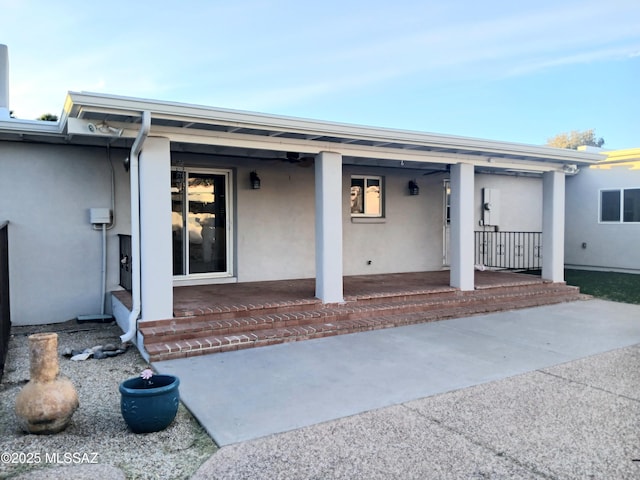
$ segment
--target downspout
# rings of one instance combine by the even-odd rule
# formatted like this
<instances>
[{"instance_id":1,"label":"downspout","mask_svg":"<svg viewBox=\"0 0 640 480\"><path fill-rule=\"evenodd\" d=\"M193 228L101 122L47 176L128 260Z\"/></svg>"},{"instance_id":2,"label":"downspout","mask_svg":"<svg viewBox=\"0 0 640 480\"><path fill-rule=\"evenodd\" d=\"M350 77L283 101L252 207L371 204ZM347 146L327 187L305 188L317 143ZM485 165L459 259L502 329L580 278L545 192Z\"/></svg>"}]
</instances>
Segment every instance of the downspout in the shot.
<instances>
[{"instance_id":1,"label":"downspout","mask_svg":"<svg viewBox=\"0 0 640 480\"><path fill-rule=\"evenodd\" d=\"M141 311L141 270L140 247L140 207L139 184L139 157L143 144L147 137L150 130L151 120L151 116L149 110L142 112L142 122L140 130L131 148L129 160L130 164L131 206L131 244L132 278L132 309L128 318L128 329L120 338L122 343L127 342L134 338L137 332L137 321Z\"/></svg>"},{"instance_id":2,"label":"downspout","mask_svg":"<svg viewBox=\"0 0 640 480\"><path fill-rule=\"evenodd\" d=\"M9 96L9 68L8 49L6 45L0 44L0 120L5 120L10 119Z\"/></svg>"}]
</instances>

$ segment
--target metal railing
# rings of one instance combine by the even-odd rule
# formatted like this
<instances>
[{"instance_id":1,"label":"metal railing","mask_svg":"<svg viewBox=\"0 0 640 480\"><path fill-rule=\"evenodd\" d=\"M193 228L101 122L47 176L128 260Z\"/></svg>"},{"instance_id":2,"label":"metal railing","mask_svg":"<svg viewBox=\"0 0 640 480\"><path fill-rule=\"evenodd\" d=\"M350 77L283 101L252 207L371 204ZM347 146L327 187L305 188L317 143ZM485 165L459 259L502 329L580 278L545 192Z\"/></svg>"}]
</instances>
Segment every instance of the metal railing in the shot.
<instances>
[{"instance_id":1,"label":"metal railing","mask_svg":"<svg viewBox=\"0 0 640 480\"><path fill-rule=\"evenodd\" d=\"M542 232L492 231L477 231L475 235L475 263L489 267L517 270L537 270L541 268L542 262Z\"/></svg>"},{"instance_id":2,"label":"metal railing","mask_svg":"<svg viewBox=\"0 0 640 480\"><path fill-rule=\"evenodd\" d=\"M8 347L11 327L9 287L9 272L8 239L8 222L0 222L0 381L2 378Z\"/></svg>"}]
</instances>

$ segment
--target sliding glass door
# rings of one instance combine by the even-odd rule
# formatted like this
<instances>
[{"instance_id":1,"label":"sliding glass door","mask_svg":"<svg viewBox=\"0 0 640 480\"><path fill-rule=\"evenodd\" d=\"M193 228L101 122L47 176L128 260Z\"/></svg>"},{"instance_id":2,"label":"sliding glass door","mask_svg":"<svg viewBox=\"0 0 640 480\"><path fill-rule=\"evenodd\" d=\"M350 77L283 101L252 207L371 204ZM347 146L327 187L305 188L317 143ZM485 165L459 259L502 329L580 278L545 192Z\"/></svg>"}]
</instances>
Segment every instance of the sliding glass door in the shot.
<instances>
[{"instance_id":1,"label":"sliding glass door","mask_svg":"<svg viewBox=\"0 0 640 480\"><path fill-rule=\"evenodd\" d=\"M229 181L230 173L226 171L179 169L172 171L171 180L173 247L173 272L175 277L190 278L202 278L231 276L230 254L229 201Z\"/></svg>"}]
</instances>

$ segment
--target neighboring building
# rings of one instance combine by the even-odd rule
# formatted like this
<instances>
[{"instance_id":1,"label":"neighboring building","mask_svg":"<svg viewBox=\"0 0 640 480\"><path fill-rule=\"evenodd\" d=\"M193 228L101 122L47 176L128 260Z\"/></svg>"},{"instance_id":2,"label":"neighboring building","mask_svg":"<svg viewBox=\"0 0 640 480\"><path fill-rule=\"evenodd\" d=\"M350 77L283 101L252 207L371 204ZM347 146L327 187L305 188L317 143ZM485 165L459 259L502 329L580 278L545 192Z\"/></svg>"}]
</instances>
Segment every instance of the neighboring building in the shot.
<instances>
[{"instance_id":1,"label":"neighboring building","mask_svg":"<svg viewBox=\"0 0 640 480\"><path fill-rule=\"evenodd\" d=\"M569 179L566 185L566 212L565 261L567 268L616 271L634 273L640 273L640 193L640 148L611 151L590 148L582 151L597 152L606 155L606 159L588 168L583 168L579 174Z\"/></svg>"},{"instance_id":2,"label":"neighboring building","mask_svg":"<svg viewBox=\"0 0 640 480\"><path fill-rule=\"evenodd\" d=\"M586 169L599 158L599 154L494 141L334 123L108 95L72 92L68 94L59 122L36 122L8 118L8 101L0 99L0 177L0 222L9 221L12 320L17 325L60 322L103 309L103 291L120 290L120 268L132 270L133 313L114 312L130 339L138 314L142 321L172 317L173 287L194 284L316 278L316 296L326 303L342 302L342 275L408 272L451 269L451 285L467 291L474 289L475 231L514 231L543 232L542 277L555 282L563 281L564 251L565 174ZM106 240L105 285L102 281L102 225ZM131 252L125 242L131 237Z\"/></svg>"}]
</instances>

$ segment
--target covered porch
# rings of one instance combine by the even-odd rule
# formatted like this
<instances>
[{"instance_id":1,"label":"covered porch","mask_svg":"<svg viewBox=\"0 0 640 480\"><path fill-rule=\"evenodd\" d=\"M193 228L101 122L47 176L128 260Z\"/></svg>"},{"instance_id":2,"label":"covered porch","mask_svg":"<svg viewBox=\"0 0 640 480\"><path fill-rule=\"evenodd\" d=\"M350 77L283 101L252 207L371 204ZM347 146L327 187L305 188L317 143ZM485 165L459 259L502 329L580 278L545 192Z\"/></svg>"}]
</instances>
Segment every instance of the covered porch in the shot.
<instances>
[{"instance_id":1,"label":"covered porch","mask_svg":"<svg viewBox=\"0 0 640 480\"><path fill-rule=\"evenodd\" d=\"M88 142L110 141L113 148L129 148L129 209L131 252L120 256L120 265L131 269L131 309L121 302L112 309L125 333L120 340L133 341L151 358L170 358L350 332L530 305L557 295L542 289L563 286L565 176L592 162L588 154L550 148L235 111L92 94L69 93L67 132ZM540 257L542 278L505 286L483 286L483 276L474 274L474 231L540 231L545 254ZM395 272L439 270L444 265L450 270L436 273L438 279L404 277L409 286L395 277ZM96 132L96 123L119 135ZM514 298L516 294L527 297L527 305ZM368 282L369 274L381 275Z\"/></svg>"}]
</instances>

